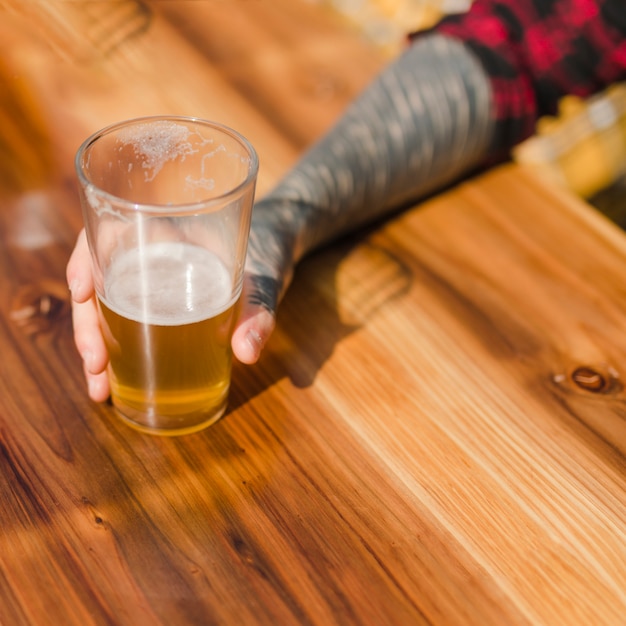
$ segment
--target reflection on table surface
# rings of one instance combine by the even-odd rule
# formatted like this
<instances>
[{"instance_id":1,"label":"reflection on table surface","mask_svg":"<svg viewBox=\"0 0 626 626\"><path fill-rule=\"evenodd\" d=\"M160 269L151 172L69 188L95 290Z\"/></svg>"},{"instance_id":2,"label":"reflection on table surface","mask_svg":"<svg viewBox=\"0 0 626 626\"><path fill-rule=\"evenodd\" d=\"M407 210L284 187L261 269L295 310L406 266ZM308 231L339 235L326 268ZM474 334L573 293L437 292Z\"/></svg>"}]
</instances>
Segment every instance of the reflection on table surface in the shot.
<instances>
[{"instance_id":1,"label":"reflection on table surface","mask_svg":"<svg viewBox=\"0 0 626 626\"><path fill-rule=\"evenodd\" d=\"M302 263L280 310L277 329L258 366L236 366L228 416L201 434L171 439L144 436L119 423L109 405L89 402L73 338L64 267L81 224L73 167L74 151L88 134L112 122L139 115L171 113L215 119L240 130L257 148L261 161L260 195L269 188L384 64L384 54L323 6L302 0L58 2L0 1L0 237L0 464L0 624L165 624L562 625L620 625L626 608L626 433L623 380L626 366L626 248L623 232L567 191L548 185L519 165L507 165L463 183L386 222L322 250Z\"/></svg>"}]
</instances>

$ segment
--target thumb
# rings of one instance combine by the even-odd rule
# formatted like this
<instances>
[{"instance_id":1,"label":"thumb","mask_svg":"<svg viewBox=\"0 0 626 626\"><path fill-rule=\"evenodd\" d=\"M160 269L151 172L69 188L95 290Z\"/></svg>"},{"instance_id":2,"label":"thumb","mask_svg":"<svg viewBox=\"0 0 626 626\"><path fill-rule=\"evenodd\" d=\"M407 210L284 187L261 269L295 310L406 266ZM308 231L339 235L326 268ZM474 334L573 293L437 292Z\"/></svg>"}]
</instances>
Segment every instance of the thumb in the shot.
<instances>
[{"instance_id":1,"label":"thumb","mask_svg":"<svg viewBox=\"0 0 626 626\"><path fill-rule=\"evenodd\" d=\"M232 347L234 355L241 362L247 364L254 364L259 358L262 350L275 328L275 318L279 292L277 284L267 277L246 275L243 289L240 314L232 338Z\"/></svg>"}]
</instances>

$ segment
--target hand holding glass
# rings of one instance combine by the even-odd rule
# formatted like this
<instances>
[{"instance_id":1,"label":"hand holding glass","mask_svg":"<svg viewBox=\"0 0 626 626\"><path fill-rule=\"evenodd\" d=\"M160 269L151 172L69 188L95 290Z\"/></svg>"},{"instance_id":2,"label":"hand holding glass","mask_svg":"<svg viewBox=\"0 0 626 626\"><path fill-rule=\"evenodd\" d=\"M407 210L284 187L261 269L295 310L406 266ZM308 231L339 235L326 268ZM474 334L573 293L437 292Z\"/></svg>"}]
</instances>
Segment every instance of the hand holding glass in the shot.
<instances>
[{"instance_id":1,"label":"hand holding glass","mask_svg":"<svg viewBox=\"0 0 626 626\"><path fill-rule=\"evenodd\" d=\"M137 429L156 434L181 434L197 431L215 422L225 412L231 376L231 337L237 316L258 166L257 154L247 140L237 133L221 125L192 118L162 117L131 120L106 128L85 141L76 154L76 163L86 232L91 255L102 330L108 351L112 401L122 418Z\"/></svg>"}]
</instances>

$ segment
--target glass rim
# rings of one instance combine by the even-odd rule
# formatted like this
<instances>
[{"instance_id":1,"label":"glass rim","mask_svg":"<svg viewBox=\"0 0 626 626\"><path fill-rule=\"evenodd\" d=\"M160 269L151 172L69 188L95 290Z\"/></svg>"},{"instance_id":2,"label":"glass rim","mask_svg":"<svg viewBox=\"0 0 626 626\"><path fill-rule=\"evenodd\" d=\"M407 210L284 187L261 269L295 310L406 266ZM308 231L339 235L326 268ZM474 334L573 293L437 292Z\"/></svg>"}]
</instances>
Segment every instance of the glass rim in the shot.
<instances>
[{"instance_id":1,"label":"glass rim","mask_svg":"<svg viewBox=\"0 0 626 626\"><path fill-rule=\"evenodd\" d=\"M91 134L82 142L76 152L74 161L76 173L80 183L85 189L92 188L105 199L114 203L119 207L125 208L137 213L160 213L181 214L189 212L194 212L201 208L205 212L213 205L222 203L229 198L237 196L254 181L258 173L259 165L258 154L249 140L236 130L222 123L193 116L171 115L164 114L131 118L110 124ZM85 172L84 157L89 147L102 137L108 135L122 128L143 123L153 122L158 120L197 124L215 129L229 136L238 142L248 151L250 160L248 172L244 180L229 190L213 197L194 202L175 204L158 204L154 203L146 204L129 200L102 189L99 185L91 181Z\"/></svg>"}]
</instances>

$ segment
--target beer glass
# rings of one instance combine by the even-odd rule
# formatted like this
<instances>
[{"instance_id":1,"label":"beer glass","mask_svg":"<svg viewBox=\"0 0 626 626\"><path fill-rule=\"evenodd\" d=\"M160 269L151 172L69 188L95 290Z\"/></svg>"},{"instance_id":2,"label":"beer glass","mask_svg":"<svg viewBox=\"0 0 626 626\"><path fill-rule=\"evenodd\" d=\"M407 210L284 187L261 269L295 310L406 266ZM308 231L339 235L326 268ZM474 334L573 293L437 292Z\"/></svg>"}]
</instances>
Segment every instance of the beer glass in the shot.
<instances>
[{"instance_id":1,"label":"beer glass","mask_svg":"<svg viewBox=\"0 0 626 626\"><path fill-rule=\"evenodd\" d=\"M87 139L77 151L76 165L83 216L91 256L101 327L108 352L112 402L119 415L130 425L143 432L167 435L193 433L215 422L225 413L231 376L231 338L238 311L258 165L256 151L242 135L220 124L193 118L167 116L135 119L109 126Z\"/></svg>"}]
</instances>

